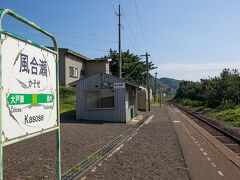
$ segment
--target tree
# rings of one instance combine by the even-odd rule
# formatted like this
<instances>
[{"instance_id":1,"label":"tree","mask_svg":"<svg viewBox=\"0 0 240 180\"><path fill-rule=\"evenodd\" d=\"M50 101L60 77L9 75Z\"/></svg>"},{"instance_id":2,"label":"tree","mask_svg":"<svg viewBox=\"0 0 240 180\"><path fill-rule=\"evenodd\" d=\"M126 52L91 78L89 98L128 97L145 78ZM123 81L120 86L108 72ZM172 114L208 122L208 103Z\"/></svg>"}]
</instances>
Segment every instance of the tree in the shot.
<instances>
[{"instance_id":1,"label":"tree","mask_svg":"<svg viewBox=\"0 0 240 180\"><path fill-rule=\"evenodd\" d=\"M140 57L139 56L132 53L128 50L124 52L122 52L122 73L123 71L122 77L126 80L133 83L141 85L146 85L146 69L147 67L145 61L142 61ZM117 51L115 50L110 49L108 57L112 59L112 60L110 63L110 69L113 75L117 76L118 74L118 63L119 55ZM149 64L149 69L152 70L156 68L152 62L150 63Z\"/></svg>"},{"instance_id":2,"label":"tree","mask_svg":"<svg viewBox=\"0 0 240 180\"><path fill-rule=\"evenodd\" d=\"M219 77L217 77L206 79L201 79L200 84L199 82L183 81L180 84L179 88L175 97L178 98L188 98L192 100L197 100L205 102L205 104L211 107L216 107L222 104L238 105L240 102L240 75L237 69L230 70L228 69L224 69L221 73Z\"/></svg>"}]
</instances>

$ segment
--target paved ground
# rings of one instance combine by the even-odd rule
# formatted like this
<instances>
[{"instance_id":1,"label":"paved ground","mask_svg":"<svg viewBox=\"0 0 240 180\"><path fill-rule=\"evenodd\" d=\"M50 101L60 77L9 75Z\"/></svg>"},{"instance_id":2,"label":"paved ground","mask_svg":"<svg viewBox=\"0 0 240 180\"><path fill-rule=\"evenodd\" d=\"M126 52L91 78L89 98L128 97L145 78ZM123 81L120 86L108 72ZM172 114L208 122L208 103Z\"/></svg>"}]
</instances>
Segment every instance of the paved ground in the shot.
<instances>
[{"instance_id":1,"label":"paved ground","mask_svg":"<svg viewBox=\"0 0 240 180\"><path fill-rule=\"evenodd\" d=\"M56 133L52 132L47 134L28 140L8 146L4 148L4 179L9 180L24 179L55 179L55 134ZM90 123L86 121L75 121L68 118L64 118L61 125L62 170L64 172L73 166L77 164L83 160L88 156L107 144L117 137L122 133L131 126L123 123L104 123L98 122Z\"/></svg>"},{"instance_id":2,"label":"paved ground","mask_svg":"<svg viewBox=\"0 0 240 180\"><path fill-rule=\"evenodd\" d=\"M113 180L132 179L141 180L141 179L174 180L178 179L180 180L189 179L188 173L184 161L178 141L177 137L172 124L169 118L167 108L163 108L161 111L157 111L151 112L154 116L151 121L144 124L132 138L132 139L124 143L122 147L118 148L118 151L113 154L109 156L90 171L86 175L86 179L96 180L94 179L110 180L115 179Z\"/></svg>"},{"instance_id":3,"label":"paved ground","mask_svg":"<svg viewBox=\"0 0 240 180\"><path fill-rule=\"evenodd\" d=\"M189 168L189 174L193 180L216 180L214 179L221 180L239 180L240 174L240 169L235 165L211 143L190 124L187 119L190 119L178 110L172 107L168 106L168 113L170 118L173 123L177 133L181 147L182 148L186 163Z\"/></svg>"},{"instance_id":4,"label":"paved ground","mask_svg":"<svg viewBox=\"0 0 240 180\"><path fill-rule=\"evenodd\" d=\"M121 179L155 179L159 180L186 179L202 179L206 180L225 179L234 180L240 178L240 170L217 149L209 142L188 122L187 117L177 110L169 106L164 106L163 108L154 110L151 114L154 115L151 121L146 121L144 125L130 138L122 145L116 149L114 153L110 154L94 168L86 174L86 179L120 180ZM8 146L4 148L4 179L55 179L54 175L55 161L54 157L55 151L55 133L49 133L27 141ZM62 166L63 172L78 163L97 150L110 142L130 127L131 125L111 123L90 123L82 121L77 123L67 119L61 124L62 130L61 134L62 146Z\"/></svg>"}]
</instances>

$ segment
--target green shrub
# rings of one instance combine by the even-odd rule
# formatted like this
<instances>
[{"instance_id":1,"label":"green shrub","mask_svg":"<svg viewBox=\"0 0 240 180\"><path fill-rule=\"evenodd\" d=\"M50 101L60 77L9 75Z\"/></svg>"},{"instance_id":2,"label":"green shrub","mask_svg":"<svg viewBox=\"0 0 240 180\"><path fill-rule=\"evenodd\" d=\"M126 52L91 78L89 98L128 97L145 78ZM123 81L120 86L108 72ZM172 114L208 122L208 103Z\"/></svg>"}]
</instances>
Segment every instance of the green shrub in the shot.
<instances>
[{"instance_id":1,"label":"green shrub","mask_svg":"<svg viewBox=\"0 0 240 180\"><path fill-rule=\"evenodd\" d=\"M175 102L177 102L185 106L197 107L204 106L204 102L195 100L191 100L186 98L184 99L179 99Z\"/></svg>"},{"instance_id":2,"label":"green shrub","mask_svg":"<svg viewBox=\"0 0 240 180\"><path fill-rule=\"evenodd\" d=\"M208 115L217 119L218 119L229 122L235 126L240 126L240 108L234 108L236 109L232 109L218 110L220 111L216 110L212 111L208 113Z\"/></svg>"},{"instance_id":3,"label":"green shrub","mask_svg":"<svg viewBox=\"0 0 240 180\"><path fill-rule=\"evenodd\" d=\"M75 110L76 108L76 92L75 88L71 87L60 87L60 94L59 92L60 100L60 106L61 112L67 112L65 111Z\"/></svg>"},{"instance_id":4,"label":"green shrub","mask_svg":"<svg viewBox=\"0 0 240 180\"><path fill-rule=\"evenodd\" d=\"M59 90L59 94L60 98L63 98L67 96L71 96L76 94L76 89L73 87L60 87Z\"/></svg>"}]
</instances>

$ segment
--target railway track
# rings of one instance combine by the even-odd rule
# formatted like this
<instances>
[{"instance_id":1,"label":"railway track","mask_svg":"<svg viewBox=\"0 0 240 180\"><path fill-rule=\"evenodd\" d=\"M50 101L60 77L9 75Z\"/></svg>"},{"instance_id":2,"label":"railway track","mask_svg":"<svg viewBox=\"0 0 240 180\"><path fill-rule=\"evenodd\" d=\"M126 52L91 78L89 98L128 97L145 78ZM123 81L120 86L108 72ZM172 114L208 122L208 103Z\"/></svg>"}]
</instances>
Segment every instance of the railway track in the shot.
<instances>
[{"instance_id":1,"label":"railway track","mask_svg":"<svg viewBox=\"0 0 240 180\"><path fill-rule=\"evenodd\" d=\"M222 143L227 147L230 149L239 156L240 156L240 137L235 134L234 134L229 131L218 126L207 119L194 112L193 112L186 108L178 104L172 103L172 105L173 105L183 112L186 115L196 123L208 132Z\"/></svg>"},{"instance_id":2,"label":"railway track","mask_svg":"<svg viewBox=\"0 0 240 180\"><path fill-rule=\"evenodd\" d=\"M150 116L145 116L147 117L142 118L137 124L131 127L126 131L110 143L101 149L91 155L84 160L83 161L72 168L70 169L62 175L62 180L69 180L78 179L84 175L87 171L93 167L102 159L116 148L132 135L144 122Z\"/></svg>"}]
</instances>

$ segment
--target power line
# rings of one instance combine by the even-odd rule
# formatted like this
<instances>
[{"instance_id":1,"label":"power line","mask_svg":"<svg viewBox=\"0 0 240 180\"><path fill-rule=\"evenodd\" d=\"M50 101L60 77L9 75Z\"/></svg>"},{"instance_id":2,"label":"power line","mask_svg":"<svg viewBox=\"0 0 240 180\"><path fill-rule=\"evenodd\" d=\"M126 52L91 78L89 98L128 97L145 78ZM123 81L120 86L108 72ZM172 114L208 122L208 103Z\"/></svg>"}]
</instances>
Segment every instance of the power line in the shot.
<instances>
[{"instance_id":1,"label":"power line","mask_svg":"<svg viewBox=\"0 0 240 180\"><path fill-rule=\"evenodd\" d=\"M77 38L87 39L96 41L100 41L105 42L112 43L116 44L118 42L115 41L103 39L93 38L81 36L69 34L58 33L54 33L62 36Z\"/></svg>"},{"instance_id":2,"label":"power line","mask_svg":"<svg viewBox=\"0 0 240 180\"><path fill-rule=\"evenodd\" d=\"M134 2L136 9L137 15L141 30L143 36L144 44L147 51L147 46L145 37L142 25L139 13L139 11L136 0L134 0Z\"/></svg>"},{"instance_id":3,"label":"power line","mask_svg":"<svg viewBox=\"0 0 240 180\"><path fill-rule=\"evenodd\" d=\"M60 42L64 44L67 44L72 46L79 47L86 49L97 51L104 52L108 52L108 51L101 49L89 47L77 44L67 42L60 40L57 41ZM21 31L25 33L29 33L33 35L37 35L37 32L33 31L26 30L18 27L18 28L12 26L11 28L13 28L17 30ZM50 39L44 36L37 36L37 38L41 38L42 39L47 40ZM5 24L5 25L10 27L10 26Z\"/></svg>"},{"instance_id":4,"label":"power line","mask_svg":"<svg viewBox=\"0 0 240 180\"><path fill-rule=\"evenodd\" d=\"M102 49L101 49L89 47L77 44L67 42L59 40L57 41L59 42L73 46L80 47L86 49L97 51L104 52L110 52Z\"/></svg>"},{"instance_id":5,"label":"power line","mask_svg":"<svg viewBox=\"0 0 240 180\"><path fill-rule=\"evenodd\" d=\"M131 27L128 21L126 14L123 10L122 8L123 14L123 16L125 19L129 30L133 40L134 40L135 43L138 50L139 49L141 51L142 51L138 43L137 42Z\"/></svg>"},{"instance_id":6,"label":"power line","mask_svg":"<svg viewBox=\"0 0 240 180\"><path fill-rule=\"evenodd\" d=\"M125 74L124 79L130 76L135 70L138 66L139 65L143 63L141 62L137 62L129 72Z\"/></svg>"},{"instance_id":7,"label":"power line","mask_svg":"<svg viewBox=\"0 0 240 180\"><path fill-rule=\"evenodd\" d=\"M109 0L112 7L114 11L115 14L117 11L113 3L113 0ZM120 4L120 3L119 2L119 4Z\"/></svg>"},{"instance_id":8,"label":"power line","mask_svg":"<svg viewBox=\"0 0 240 180\"><path fill-rule=\"evenodd\" d=\"M136 53L138 51L135 46L132 40L132 39L128 33L129 32L125 30L127 29L123 28L123 30L127 36L128 37L127 40L128 38L131 45L135 51Z\"/></svg>"},{"instance_id":9,"label":"power line","mask_svg":"<svg viewBox=\"0 0 240 180\"><path fill-rule=\"evenodd\" d=\"M62 36L74 38L86 39L95 41L99 41L111 43L117 44L117 41L102 39L88 37L76 35L74 34L69 34L57 32L52 32L55 34L59 36ZM17 27L19 28L16 29L22 29L20 30L31 32L36 34L36 32L37 31L33 30L28 29L30 30L26 30L22 28ZM10 27L15 28L14 25L10 25L9 23L5 23L5 25Z\"/></svg>"},{"instance_id":10,"label":"power line","mask_svg":"<svg viewBox=\"0 0 240 180\"><path fill-rule=\"evenodd\" d=\"M124 30L125 32L126 30L126 33L129 38L128 38L130 42L130 43L135 50L135 51L139 50L137 51L142 51L138 43L137 42L131 27L129 21L128 23L128 19L124 10L122 7L121 5L121 8L122 14L125 20L124 22L126 22L128 29L130 33L130 36L127 30L126 29L125 27ZM113 0L109 0L110 3L112 8L115 13L116 15L117 13L117 11L113 3ZM121 3L118 0L119 4Z\"/></svg>"}]
</instances>

